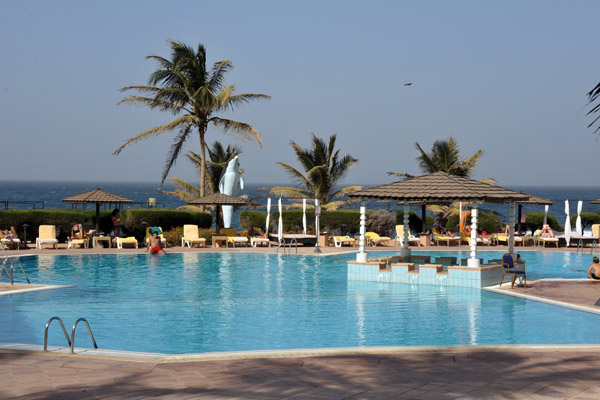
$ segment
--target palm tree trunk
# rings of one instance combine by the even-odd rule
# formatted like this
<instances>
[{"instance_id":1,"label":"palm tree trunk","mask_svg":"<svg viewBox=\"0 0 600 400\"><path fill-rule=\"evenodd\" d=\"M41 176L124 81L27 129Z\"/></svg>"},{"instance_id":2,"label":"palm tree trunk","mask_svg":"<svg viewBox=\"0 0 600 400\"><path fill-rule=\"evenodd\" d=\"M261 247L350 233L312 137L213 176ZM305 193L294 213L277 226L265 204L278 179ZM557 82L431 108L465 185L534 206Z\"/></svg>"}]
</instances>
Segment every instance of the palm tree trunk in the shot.
<instances>
[{"instance_id":1,"label":"palm tree trunk","mask_svg":"<svg viewBox=\"0 0 600 400\"><path fill-rule=\"evenodd\" d=\"M200 197L204 197L205 195L206 168L206 154L205 147L206 149L205 138L205 132L201 127L199 130L200 145L201 149L200 154L201 162L200 177Z\"/></svg>"}]
</instances>

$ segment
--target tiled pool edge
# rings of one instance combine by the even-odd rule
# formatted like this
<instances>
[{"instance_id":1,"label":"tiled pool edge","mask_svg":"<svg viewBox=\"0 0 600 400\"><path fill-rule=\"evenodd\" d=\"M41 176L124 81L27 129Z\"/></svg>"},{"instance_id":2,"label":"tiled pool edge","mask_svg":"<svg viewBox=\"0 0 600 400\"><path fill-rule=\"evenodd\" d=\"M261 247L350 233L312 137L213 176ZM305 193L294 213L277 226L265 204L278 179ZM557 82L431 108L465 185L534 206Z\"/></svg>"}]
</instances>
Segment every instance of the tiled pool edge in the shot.
<instances>
[{"instance_id":1,"label":"tiled pool edge","mask_svg":"<svg viewBox=\"0 0 600 400\"><path fill-rule=\"evenodd\" d=\"M228 360L237 360L331 356L396 354L409 353L446 353L475 352L538 351L567 352L579 350L600 351L600 344L545 344L534 345L530 344L476 345L412 346L391 346L357 347L290 349L280 350L263 350L176 354L150 353L114 350L99 350L80 348L75 348L75 354L71 354L68 347L48 346L49 352L43 352L43 346L7 343L0 343L0 352L10 353L19 352L25 354L39 354L51 357L61 356L127 360L132 362L159 361L168 363Z\"/></svg>"}]
</instances>

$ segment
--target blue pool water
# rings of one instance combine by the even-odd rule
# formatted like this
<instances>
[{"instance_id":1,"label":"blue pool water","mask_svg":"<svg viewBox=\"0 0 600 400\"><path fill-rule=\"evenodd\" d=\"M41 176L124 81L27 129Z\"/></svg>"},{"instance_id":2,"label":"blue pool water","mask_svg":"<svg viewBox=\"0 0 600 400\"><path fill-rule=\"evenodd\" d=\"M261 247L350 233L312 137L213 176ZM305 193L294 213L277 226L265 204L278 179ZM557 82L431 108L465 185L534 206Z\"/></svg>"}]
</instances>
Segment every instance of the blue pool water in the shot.
<instances>
[{"instance_id":1,"label":"blue pool water","mask_svg":"<svg viewBox=\"0 0 600 400\"><path fill-rule=\"evenodd\" d=\"M59 315L69 328L78 317L85 317L90 322L100 348L167 353L192 353L245 350L395 345L524 344L558 344L599 343L600 315L577 311L474 289L347 281L345 261L355 258L353 254L324 257L291 255L226 253L216 254L184 253L164 256L124 255L37 256L23 258L22 262L32 282L74 286L58 289L0 296L0 342L43 344L43 328L50 316ZM530 279L542 277L581 277L591 256L566 253L522 252ZM58 325L51 325L49 344L65 346ZM77 346L92 347L85 328L78 327ZM466 251L434 254L467 257ZM497 258L500 253L481 252L484 258Z\"/></svg>"}]
</instances>

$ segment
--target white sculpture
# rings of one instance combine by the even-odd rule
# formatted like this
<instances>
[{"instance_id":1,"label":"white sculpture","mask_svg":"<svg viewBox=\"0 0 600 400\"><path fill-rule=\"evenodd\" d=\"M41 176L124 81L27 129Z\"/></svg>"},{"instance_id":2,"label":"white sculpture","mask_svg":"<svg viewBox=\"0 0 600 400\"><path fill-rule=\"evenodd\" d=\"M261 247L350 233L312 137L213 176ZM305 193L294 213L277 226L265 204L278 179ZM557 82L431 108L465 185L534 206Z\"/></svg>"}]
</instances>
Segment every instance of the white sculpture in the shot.
<instances>
[{"instance_id":1,"label":"white sculpture","mask_svg":"<svg viewBox=\"0 0 600 400\"><path fill-rule=\"evenodd\" d=\"M243 190L243 180L239 166L238 156L236 155L233 159L229 161L219 183L219 191L224 194L235 197L239 196L240 190ZM225 204L222 208L224 228L231 228L231 225L233 213L233 206L226 206Z\"/></svg>"}]
</instances>

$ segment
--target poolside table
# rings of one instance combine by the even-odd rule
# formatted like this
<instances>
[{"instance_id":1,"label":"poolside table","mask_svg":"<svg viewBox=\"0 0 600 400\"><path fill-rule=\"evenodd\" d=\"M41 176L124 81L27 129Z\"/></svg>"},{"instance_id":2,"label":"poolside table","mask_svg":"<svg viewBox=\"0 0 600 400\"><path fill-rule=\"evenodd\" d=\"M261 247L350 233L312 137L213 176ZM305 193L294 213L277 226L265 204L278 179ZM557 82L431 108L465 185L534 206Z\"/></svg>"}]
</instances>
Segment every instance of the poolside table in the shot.
<instances>
[{"instance_id":1,"label":"poolside table","mask_svg":"<svg viewBox=\"0 0 600 400\"><path fill-rule=\"evenodd\" d=\"M213 246L219 248L228 246L227 245L227 241L228 237L226 236L212 236L212 242Z\"/></svg>"},{"instance_id":2,"label":"poolside table","mask_svg":"<svg viewBox=\"0 0 600 400\"><path fill-rule=\"evenodd\" d=\"M92 247L95 248L97 247L98 242L105 241L109 242L108 243L108 247L111 248L112 246L112 238L109 236L93 236L92 243Z\"/></svg>"}]
</instances>

